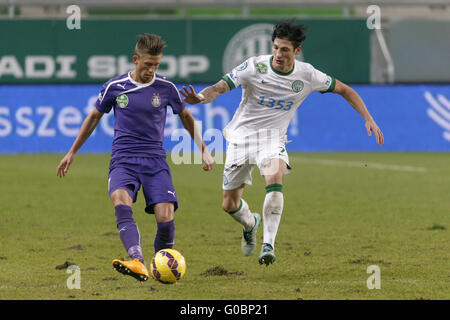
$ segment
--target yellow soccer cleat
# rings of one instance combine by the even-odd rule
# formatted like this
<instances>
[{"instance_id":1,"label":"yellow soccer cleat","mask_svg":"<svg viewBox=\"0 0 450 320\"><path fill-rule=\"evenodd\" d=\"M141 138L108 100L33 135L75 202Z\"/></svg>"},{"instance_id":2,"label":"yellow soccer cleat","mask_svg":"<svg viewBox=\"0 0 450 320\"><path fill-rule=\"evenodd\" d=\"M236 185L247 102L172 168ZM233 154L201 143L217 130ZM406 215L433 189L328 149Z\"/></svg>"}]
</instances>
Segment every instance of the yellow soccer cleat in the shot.
<instances>
[{"instance_id":1,"label":"yellow soccer cleat","mask_svg":"<svg viewBox=\"0 0 450 320\"><path fill-rule=\"evenodd\" d=\"M114 269L123 274L132 276L133 277L142 282L148 280L149 276L149 275L148 271L146 267L138 258L135 259L131 261L123 261L116 259L112 261L112 262Z\"/></svg>"}]
</instances>

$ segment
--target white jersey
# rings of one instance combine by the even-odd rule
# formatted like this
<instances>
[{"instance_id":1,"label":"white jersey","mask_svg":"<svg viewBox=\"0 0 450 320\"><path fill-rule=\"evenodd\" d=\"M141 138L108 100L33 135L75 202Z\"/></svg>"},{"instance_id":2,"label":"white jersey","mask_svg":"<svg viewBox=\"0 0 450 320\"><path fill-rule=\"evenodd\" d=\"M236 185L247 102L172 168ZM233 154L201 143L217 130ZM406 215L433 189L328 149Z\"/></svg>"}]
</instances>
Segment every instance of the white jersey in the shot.
<instances>
[{"instance_id":1,"label":"white jersey","mask_svg":"<svg viewBox=\"0 0 450 320\"><path fill-rule=\"evenodd\" d=\"M287 128L296 110L311 92L331 92L335 85L335 79L316 69L312 65L296 60L292 71L288 73L282 73L272 69L272 55L264 55L256 57L251 57L223 77L231 89L242 86L242 98L239 106L232 119L223 130L224 137L231 143L240 143L251 141L255 138L263 138L278 139L286 141Z\"/></svg>"}]
</instances>

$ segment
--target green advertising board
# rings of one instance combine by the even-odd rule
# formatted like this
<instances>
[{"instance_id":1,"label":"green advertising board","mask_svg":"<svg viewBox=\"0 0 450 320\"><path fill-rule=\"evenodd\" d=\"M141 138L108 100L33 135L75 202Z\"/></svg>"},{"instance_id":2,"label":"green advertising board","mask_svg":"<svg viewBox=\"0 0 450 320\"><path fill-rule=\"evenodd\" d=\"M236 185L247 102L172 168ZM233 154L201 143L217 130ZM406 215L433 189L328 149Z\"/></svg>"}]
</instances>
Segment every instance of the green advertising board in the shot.
<instances>
[{"instance_id":1,"label":"green advertising board","mask_svg":"<svg viewBox=\"0 0 450 320\"><path fill-rule=\"evenodd\" d=\"M158 72L177 83L209 83L218 81L220 77L251 55L271 54L271 35L274 25L279 21L271 19L230 19L210 20L206 19L122 20L81 20L80 29L68 29L65 19L60 20L0 20L0 83L101 83L113 77L124 73L133 68L132 57L137 35L143 33L153 33L161 35L168 45L164 52L164 57ZM300 21L310 28L298 59L311 63L318 69L347 83L368 83L370 79L370 31L366 27L365 20L354 19L324 20L313 19Z\"/></svg>"}]
</instances>

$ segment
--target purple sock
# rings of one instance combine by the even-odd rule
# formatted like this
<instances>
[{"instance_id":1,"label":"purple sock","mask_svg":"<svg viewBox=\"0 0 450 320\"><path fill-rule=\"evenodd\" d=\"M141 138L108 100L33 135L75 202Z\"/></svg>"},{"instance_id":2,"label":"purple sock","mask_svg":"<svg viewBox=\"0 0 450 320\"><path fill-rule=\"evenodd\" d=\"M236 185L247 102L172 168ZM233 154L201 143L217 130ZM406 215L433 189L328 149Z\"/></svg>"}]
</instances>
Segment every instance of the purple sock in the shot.
<instances>
[{"instance_id":1,"label":"purple sock","mask_svg":"<svg viewBox=\"0 0 450 320\"><path fill-rule=\"evenodd\" d=\"M164 222L157 222L157 232L155 237L154 244L155 253L162 249L171 248L172 248L174 244L175 232L175 227L174 220L170 220L172 221Z\"/></svg>"},{"instance_id":2,"label":"purple sock","mask_svg":"<svg viewBox=\"0 0 450 320\"><path fill-rule=\"evenodd\" d=\"M119 231L119 235L122 242L128 254L133 260L137 258L143 263L145 264L142 252L142 248L141 243L140 234L136 224L132 216L132 207L125 205L117 205L115 208L115 213L117 220L117 227Z\"/></svg>"}]
</instances>

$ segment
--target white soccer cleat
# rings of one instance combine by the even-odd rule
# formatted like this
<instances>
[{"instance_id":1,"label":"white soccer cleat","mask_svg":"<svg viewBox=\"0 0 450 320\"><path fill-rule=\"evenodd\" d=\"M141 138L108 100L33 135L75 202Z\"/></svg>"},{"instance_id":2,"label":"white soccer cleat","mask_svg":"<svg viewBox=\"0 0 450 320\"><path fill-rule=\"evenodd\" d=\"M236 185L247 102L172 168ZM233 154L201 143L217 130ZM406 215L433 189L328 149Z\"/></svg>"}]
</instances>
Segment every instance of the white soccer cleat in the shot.
<instances>
[{"instance_id":1,"label":"white soccer cleat","mask_svg":"<svg viewBox=\"0 0 450 320\"><path fill-rule=\"evenodd\" d=\"M256 248L256 237L259 226L261 223L261 216L257 213L253 213L253 215L255 219L255 224L251 231L247 231L243 230L243 235L241 243L242 252L244 256L251 256L254 252Z\"/></svg>"},{"instance_id":2,"label":"white soccer cleat","mask_svg":"<svg viewBox=\"0 0 450 320\"><path fill-rule=\"evenodd\" d=\"M259 264L264 264L267 266L270 264L274 263L276 258L275 259L274 250L271 244L267 243L263 243L260 255L258 259L259 260Z\"/></svg>"}]
</instances>

